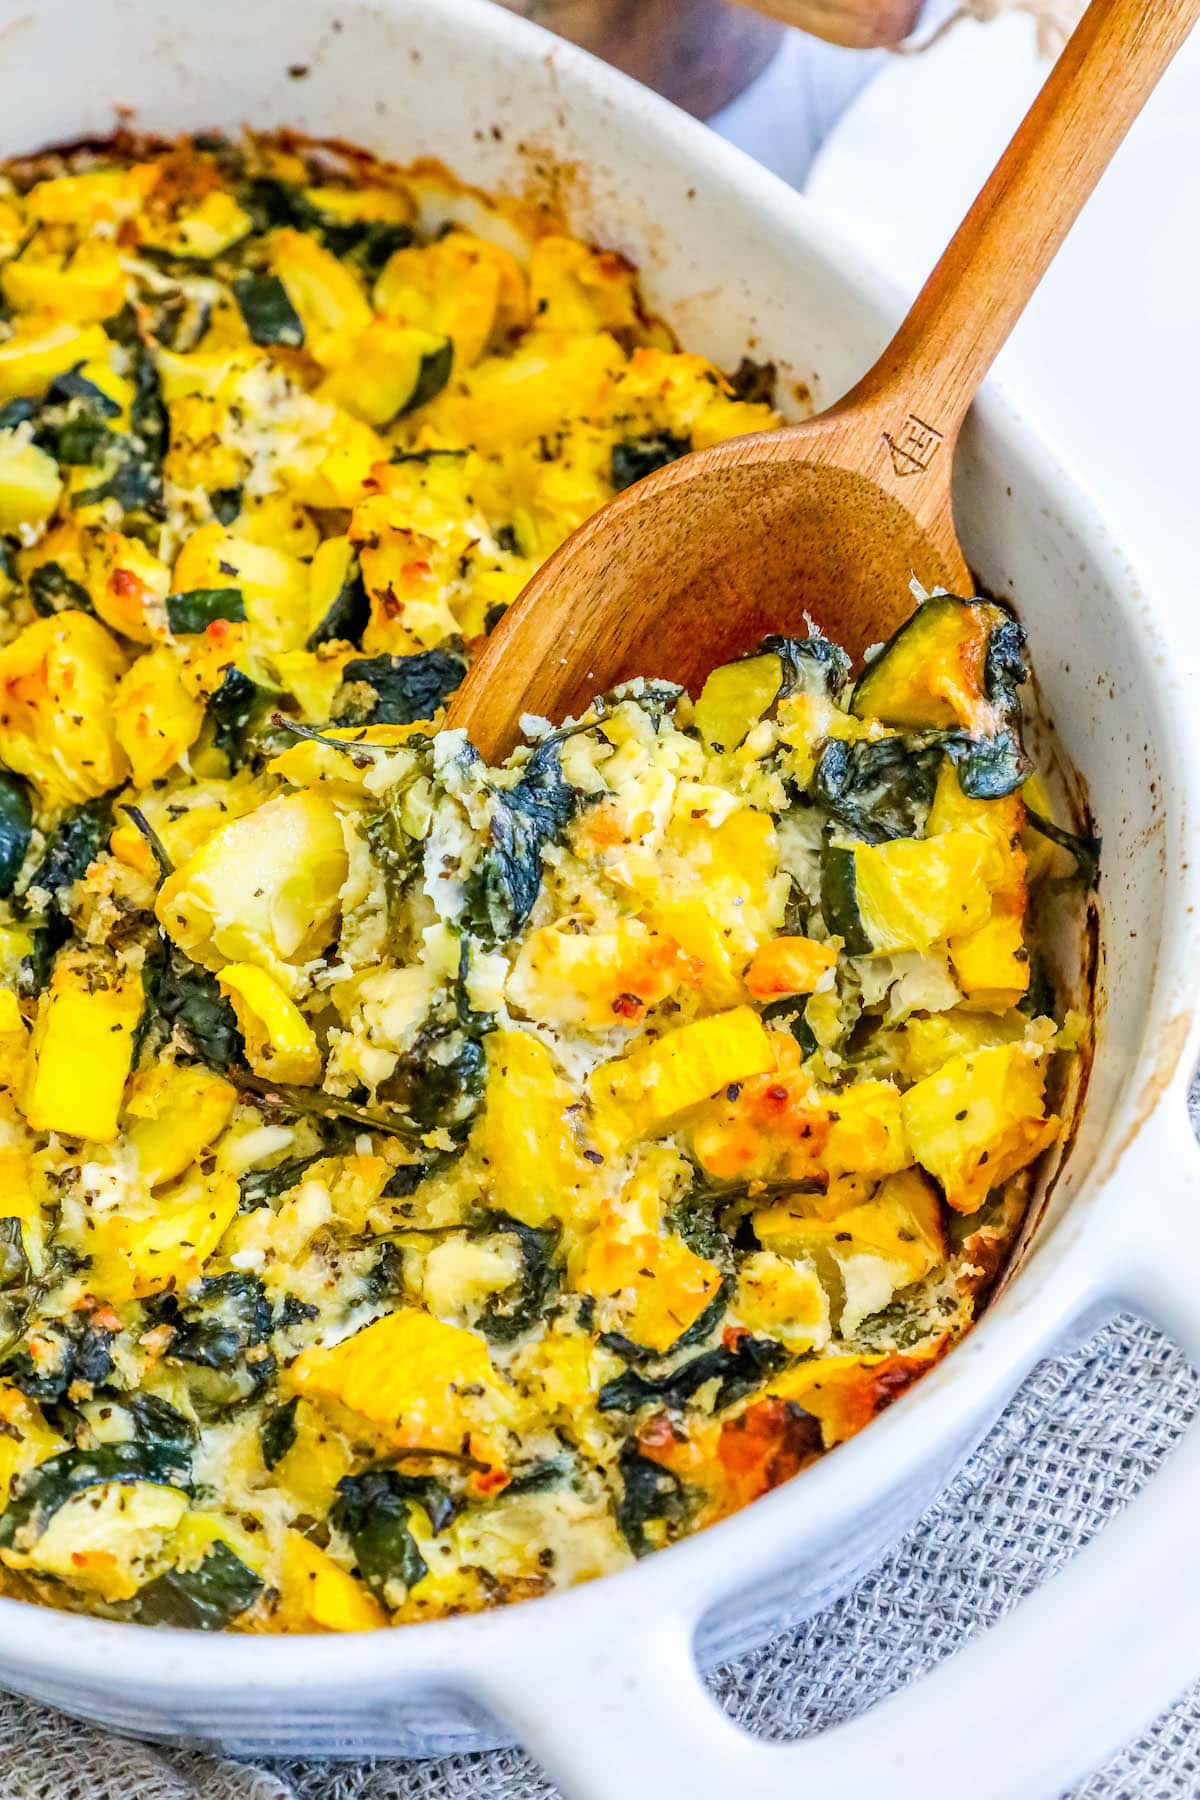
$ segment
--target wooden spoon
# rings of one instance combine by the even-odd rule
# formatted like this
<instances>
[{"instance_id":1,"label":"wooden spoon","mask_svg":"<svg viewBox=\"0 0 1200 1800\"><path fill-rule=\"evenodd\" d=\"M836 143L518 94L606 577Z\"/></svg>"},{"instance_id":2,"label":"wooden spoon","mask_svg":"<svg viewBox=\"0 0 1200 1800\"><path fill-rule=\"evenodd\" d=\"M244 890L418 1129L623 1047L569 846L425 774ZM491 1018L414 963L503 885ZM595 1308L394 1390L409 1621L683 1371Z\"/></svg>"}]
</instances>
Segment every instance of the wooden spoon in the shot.
<instances>
[{"instance_id":1,"label":"wooden spoon","mask_svg":"<svg viewBox=\"0 0 1200 1800\"><path fill-rule=\"evenodd\" d=\"M496 762L512 747L525 712L558 720L581 713L595 694L635 675L674 678L695 693L711 668L753 647L767 632L805 633L805 614L855 656L892 633L912 609L910 578L968 596L974 589L952 520L951 478L956 439L976 390L1114 152L1200 13L1200 0L1094 0L1020 128L885 353L842 401L806 423L729 441L681 458L622 493L581 526L543 565L494 631L449 707L448 726L464 726L484 758Z\"/></svg>"}]
</instances>

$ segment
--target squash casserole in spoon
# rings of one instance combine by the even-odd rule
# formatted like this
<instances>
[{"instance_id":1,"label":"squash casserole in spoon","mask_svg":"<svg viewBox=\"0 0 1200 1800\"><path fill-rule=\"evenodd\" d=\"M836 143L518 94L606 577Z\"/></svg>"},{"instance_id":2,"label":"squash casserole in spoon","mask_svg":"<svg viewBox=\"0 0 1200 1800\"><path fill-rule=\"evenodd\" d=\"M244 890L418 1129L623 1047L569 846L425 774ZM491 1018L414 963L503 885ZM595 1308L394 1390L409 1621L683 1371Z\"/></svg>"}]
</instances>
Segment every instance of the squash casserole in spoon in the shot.
<instances>
[{"instance_id":1,"label":"squash casserole in spoon","mask_svg":"<svg viewBox=\"0 0 1200 1800\"><path fill-rule=\"evenodd\" d=\"M5 1591L53 1605L153 1623L267 1631L354 1630L472 1610L600 1575L738 1509L864 1426L964 1333L1019 1230L1033 1163L1061 1132L1054 1099L1084 1022L1057 1009L1045 951L1044 901L1094 872L1096 846L1057 827L1021 742L1022 630L1002 605L937 593L852 682L846 654L814 631L715 670L698 697L648 677L598 699L579 720L536 722L500 769L437 721L476 647L545 556L616 491L686 450L773 424L770 368L746 363L730 378L674 345L621 256L574 240L557 218L466 193L453 223L427 178L297 139L117 144L8 164L0 189L0 1558Z\"/></svg>"}]
</instances>

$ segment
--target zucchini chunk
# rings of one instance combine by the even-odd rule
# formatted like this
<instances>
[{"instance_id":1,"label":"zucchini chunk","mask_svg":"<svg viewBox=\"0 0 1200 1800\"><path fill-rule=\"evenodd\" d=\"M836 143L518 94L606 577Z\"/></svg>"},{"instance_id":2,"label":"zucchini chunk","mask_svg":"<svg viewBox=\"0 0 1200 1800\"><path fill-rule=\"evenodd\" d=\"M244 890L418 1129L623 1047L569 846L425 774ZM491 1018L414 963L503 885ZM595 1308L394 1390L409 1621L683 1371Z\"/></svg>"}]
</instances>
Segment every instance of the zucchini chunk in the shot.
<instances>
[{"instance_id":1,"label":"zucchini chunk","mask_svg":"<svg viewBox=\"0 0 1200 1800\"><path fill-rule=\"evenodd\" d=\"M1024 636L1011 616L990 602L940 595L925 600L871 661L854 688L850 709L859 718L875 718L887 725L903 729L944 729L959 726L984 736L994 736L1002 723L993 697L988 691L988 663L994 633L1020 646Z\"/></svg>"},{"instance_id":2,"label":"zucchini chunk","mask_svg":"<svg viewBox=\"0 0 1200 1800\"><path fill-rule=\"evenodd\" d=\"M823 852L821 872L821 905L828 930L841 936L850 956L875 956L910 950L926 950L933 944L977 930L990 917L993 847L981 832L957 829L926 840L899 838L881 844L831 845Z\"/></svg>"}]
</instances>

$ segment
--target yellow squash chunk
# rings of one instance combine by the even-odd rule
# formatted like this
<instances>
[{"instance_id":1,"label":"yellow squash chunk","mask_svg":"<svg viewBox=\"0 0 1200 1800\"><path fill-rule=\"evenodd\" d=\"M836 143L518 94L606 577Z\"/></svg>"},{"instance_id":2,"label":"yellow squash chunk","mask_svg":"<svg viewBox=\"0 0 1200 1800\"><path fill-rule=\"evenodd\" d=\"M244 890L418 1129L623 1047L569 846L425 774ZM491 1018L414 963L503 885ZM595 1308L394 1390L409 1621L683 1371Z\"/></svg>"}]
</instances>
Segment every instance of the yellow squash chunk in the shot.
<instances>
[{"instance_id":1,"label":"yellow squash chunk","mask_svg":"<svg viewBox=\"0 0 1200 1800\"><path fill-rule=\"evenodd\" d=\"M511 272L505 268L504 252L478 238L453 231L432 245L401 249L392 256L376 283L373 299L377 311L409 326L418 327L453 341L455 368L467 369L479 359L494 334L503 291L512 292ZM524 289L518 272L517 286Z\"/></svg>"},{"instance_id":2,"label":"yellow squash chunk","mask_svg":"<svg viewBox=\"0 0 1200 1800\"><path fill-rule=\"evenodd\" d=\"M624 1293L629 1303L621 1318L621 1329L634 1343L662 1354L698 1320L722 1284L718 1267L693 1252L678 1236L606 1240L598 1227L588 1245L595 1250L578 1285L598 1298Z\"/></svg>"},{"instance_id":3,"label":"yellow squash chunk","mask_svg":"<svg viewBox=\"0 0 1200 1800\"><path fill-rule=\"evenodd\" d=\"M294 1530L289 1530L285 1539L281 1592L281 1616L291 1630L357 1631L378 1629L389 1624L387 1615L363 1585L318 1546Z\"/></svg>"},{"instance_id":4,"label":"yellow squash chunk","mask_svg":"<svg viewBox=\"0 0 1200 1800\"><path fill-rule=\"evenodd\" d=\"M187 1507L187 1496L179 1490L147 1482L110 1483L74 1495L55 1511L32 1547L25 1551L3 1550L0 1558L10 1566L52 1576L108 1602L130 1599L146 1579L146 1566L179 1523Z\"/></svg>"},{"instance_id":5,"label":"yellow squash chunk","mask_svg":"<svg viewBox=\"0 0 1200 1800\"><path fill-rule=\"evenodd\" d=\"M316 398L330 401L373 426L384 427L444 386L422 395L422 386L432 386L433 375L426 375L438 358L442 373L450 351L444 335L381 316L374 318L354 345L348 360L319 386Z\"/></svg>"},{"instance_id":6,"label":"yellow squash chunk","mask_svg":"<svg viewBox=\"0 0 1200 1800\"><path fill-rule=\"evenodd\" d=\"M773 653L724 664L710 673L696 703L695 722L709 751L732 751L740 745L749 731L774 704L782 685L782 667L779 657Z\"/></svg>"},{"instance_id":7,"label":"yellow squash chunk","mask_svg":"<svg viewBox=\"0 0 1200 1800\"><path fill-rule=\"evenodd\" d=\"M577 1289L618 1307L620 1330L637 1344L663 1353L695 1323L721 1286L721 1272L715 1265L694 1253L677 1234L664 1228L665 1202L688 1172L687 1162L670 1146L647 1146L618 1199L604 1199L596 1223L572 1259L572 1283Z\"/></svg>"},{"instance_id":8,"label":"yellow squash chunk","mask_svg":"<svg viewBox=\"0 0 1200 1800\"><path fill-rule=\"evenodd\" d=\"M173 570L173 589L178 594L201 588L236 587L241 591L255 647L266 653L299 648L308 636L309 572L303 562L281 550L230 534L215 521L192 534L181 549Z\"/></svg>"},{"instance_id":9,"label":"yellow squash chunk","mask_svg":"<svg viewBox=\"0 0 1200 1800\"><path fill-rule=\"evenodd\" d=\"M143 243L166 254L190 259L211 260L249 234L254 222L228 191L214 187L194 205L165 216L154 213L140 221L140 236Z\"/></svg>"},{"instance_id":10,"label":"yellow squash chunk","mask_svg":"<svg viewBox=\"0 0 1200 1800\"><path fill-rule=\"evenodd\" d=\"M608 868L607 876L637 893L648 919L695 961L703 997L713 1006L728 1006L745 996L742 971L761 941L777 928L786 901L787 879L780 876L778 838L770 815L753 807L740 806L717 825L688 817L672 821L668 838L669 858L637 849Z\"/></svg>"},{"instance_id":11,"label":"yellow squash chunk","mask_svg":"<svg viewBox=\"0 0 1200 1800\"><path fill-rule=\"evenodd\" d=\"M635 269L619 252L596 248L571 237L550 235L537 239L531 252L529 278L531 307L541 329L588 332L604 330L633 330L639 325Z\"/></svg>"},{"instance_id":12,"label":"yellow squash chunk","mask_svg":"<svg viewBox=\"0 0 1200 1800\"><path fill-rule=\"evenodd\" d=\"M270 760L266 771L301 788L321 787L328 793L349 798L361 797L365 792L364 779L374 765L374 757L366 768L357 768L349 757L325 743L301 740ZM408 738L428 732L428 722L418 721L406 726L384 725L376 726L324 727L322 737L337 742L373 744L388 748L400 748ZM275 658L275 666L286 680L283 658ZM329 715L327 708L318 715L323 720ZM339 668L335 686L342 682ZM358 652L350 649L349 656L358 656ZM288 680L289 690L296 691Z\"/></svg>"},{"instance_id":13,"label":"yellow squash chunk","mask_svg":"<svg viewBox=\"0 0 1200 1800\"><path fill-rule=\"evenodd\" d=\"M107 360L108 340L102 328L96 324L80 326L67 321L31 319L0 345L0 399L40 396L55 377L92 358Z\"/></svg>"},{"instance_id":14,"label":"yellow squash chunk","mask_svg":"<svg viewBox=\"0 0 1200 1800\"><path fill-rule=\"evenodd\" d=\"M471 445L485 455L530 443L556 430L565 417L588 417L601 414L625 359L617 343L607 334L577 336L539 333L529 339L511 356L485 358L460 378L455 377L423 415L427 429L439 443Z\"/></svg>"},{"instance_id":15,"label":"yellow squash chunk","mask_svg":"<svg viewBox=\"0 0 1200 1800\"><path fill-rule=\"evenodd\" d=\"M387 462L388 448L370 425L340 408L329 405L327 422L322 426L319 436L299 446L280 471L293 497L302 504L320 508L351 508L366 494L375 465Z\"/></svg>"},{"instance_id":16,"label":"yellow squash chunk","mask_svg":"<svg viewBox=\"0 0 1200 1800\"><path fill-rule=\"evenodd\" d=\"M272 1472L272 1478L296 1500L299 1509L316 1517L325 1516L335 1501L338 1482L353 1470L354 1458L346 1439L333 1427L324 1411L316 1403L300 1398L294 1416L296 1439Z\"/></svg>"},{"instance_id":17,"label":"yellow squash chunk","mask_svg":"<svg viewBox=\"0 0 1200 1800\"><path fill-rule=\"evenodd\" d=\"M768 1247L749 1255L740 1263L737 1288L730 1307L737 1320L749 1330L775 1337L796 1351L819 1348L828 1340L830 1329L828 1297L815 1268L810 1263L796 1262Z\"/></svg>"},{"instance_id":18,"label":"yellow squash chunk","mask_svg":"<svg viewBox=\"0 0 1200 1800\"><path fill-rule=\"evenodd\" d=\"M180 656L165 643L146 652L133 663L118 685L113 709L118 742L128 758L133 785L140 790L166 775L193 745L204 723L205 711L203 700L189 692L182 678Z\"/></svg>"},{"instance_id":19,"label":"yellow squash chunk","mask_svg":"<svg viewBox=\"0 0 1200 1800\"><path fill-rule=\"evenodd\" d=\"M411 196L403 187L365 186L336 187L324 186L306 187L303 197L325 220L344 225L361 223L404 224L412 222L415 216L415 206Z\"/></svg>"},{"instance_id":20,"label":"yellow squash chunk","mask_svg":"<svg viewBox=\"0 0 1200 1800\"><path fill-rule=\"evenodd\" d=\"M571 1131L569 1110L576 1102L575 1092L561 1077L546 1046L527 1032L501 1030L487 1038L488 1075L483 1115L473 1138L482 1160L493 1206L537 1228L553 1219L572 1220L586 1201L591 1165L583 1158Z\"/></svg>"},{"instance_id":21,"label":"yellow squash chunk","mask_svg":"<svg viewBox=\"0 0 1200 1800\"><path fill-rule=\"evenodd\" d=\"M770 1382L770 1395L795 1402L820 1421L826 1449L857 1433L940 1358L947 1342L944 1337L906 1353L894 1351L867 1355L827 1355L803 1361Z\"/></svg>"},{"instance_id":22,"label":"yellow squash chunk","mask_svg":"<svg viewBox=\"0 0 1200 1800\"><path fill-rule=\"evenodd\" d=\"M72 610L35 621L0 651L0 757L6 766L32 780L45 807L55 809L89 800L119 785L127 772L127 759L116 737L113 706L118 681L125 668L125 657L105 628L87 614Z\"/></svg>"},{"instance_id":23,"label":"yellow squash chunk","mask_svg":"<svg viewBox=\"0 0 1200 1800\"><path fill-rule=\"evenodd\" d=\"M327 538L316 550L309 565L309 595L307 625L310 633L320 627L348 584L352 582L357 572L357 548L347 535Z\"/></svg>"},{"instance_id":24,"label":"yellow squash chunk","mask_svg":"<svg viewBox=\"0 0 1200 1800\"><path fill-rule=\"evenodd\" d=\"M1062 1122L1055 1116L1046 1117L1044 1107L1044 1067L1039 1056L1021 1043L979 1049L950 1058L938 1071L911 1087L903 1098L904 1123L914 1156L942 1185L947 1203L962 1213L975 1212L992 1189L1033 1160L1058 1134Z\"/></svg>"},{"instance_id":25,"label":"yellow squash chunk","mask_svg":"<svg viewBox=\"0 0 1200 1800\"><path fill-rule=\"evenodd\" d=\"M918 1170L909 1169L885 1179L871 1200L827 1218L806 1214L801 1208L785 1204L755 1214L755 1231L762 1243L791 1257L809 1257L828 1270L830 1258L839 1268L845 1296L838 1325L842 1335L851 1336L865 1318L887 1305L895 1292L927 1275L945 1260L945 1247L939 1198L930 1180Z\"/></svg>"},{"instance_id":26,"label":"yellow squash chunk","mask_svg":"<svg viewBox=\"0 0 1200 1800\"><path fill-rule=\"evenodd\" d=\"M104 532L87 540L84 550L86 584L94 606L101 619L114 630L136 642L147 645L166 636L167 629L164 602L170 587L170 570L141 540L115 532Z\"/></svg>"},{"instance_id":27,"label":"yellow squash chunk","mask_svg":"<svg viewBox=\"0 0 1200 1800\"><path fill-rule=\"evenodd\" d=\"M192 1175L173 1188L161 1188L113 1211L94 1210L88 1215L83 1242L91 1261L89 1276L97 1291L114 1304L195 1283L237 1214L239 1193L235 1177L219 1173L207 1178Z\"/></svg>"},{"instance_id":28,"label":"yellow squash chunk","mask_svg":"<svg viewBox=\"0 0 1200 1800\"><path fill-rule=\"evenodd\" d=\"M141 974L108 968L82 951L67 949L57 957L48 989L41 996L32 1038L30 1064L21 1106L32 1129L108 1143L117 1135L119 1112L132 1058L134 1036L145 1004Z\"/></svg>"},{"instance_id":29,"label":"yellow squash chunk","mask_svg":"<svg viewBox=\"0 0 1200 1800\"><path fill-rule=\"evenodd\" d=\"M47 1424L39 1406L14 1387L6 1383L0 1383L0 1474L0 1510L6 1505L14 1478L67 1448L63 1438Z\"/></svg>"},{"instance_id":30,"label":"yellow squash chunk","mask_svg":"<svg viewBox=\"0 0 1200 1800\"><path fill-rule=\"evenodd\" d=\"M859 1172L877 1176L893 1173L909 1166L914 1159L904 1131L902 1095L892 1083L881 1080L869 1080L853 1083L836 1093L822 1096L830 1123L820 1156L830 1176Z\"/></svg>"},{"instance_id":31,"label":"yellow squash chunk","mask_svg":"<svg viewBox=\"0 0 1200 1800\"><path fill-rule=\"evenodd\" d=\"M133 1076L127 1088L122 1131L123 1145L134 1154L139 1180L153 1189L179 1177L226 1127L236 1102L236 1090L231 1084L207 1068L162 1062Z\"/></svg>"},{"instance_id":32,"label":"yellow squash chunk","mask_svg":"<svg viewBox=\"0 0 1200 1800\"><path fill-rule=\"evenodd\" d=\"M289 1383L297 1393L334 1402L373 1426L394 1447L417 1446L460 1452L478 1429L492 1425L505 1400L496 1383L485 1341L473 1332L443 1322L416 1308L403 1306L330 1348L311 1348L301 1353L289 1371Z\"/></svg>"},{"instance_id":33,"label":"yellow squash chunk","mask_svg":"<svg viewBox=\"0 0 1200 1800\"><path fill-rule=\"evenodd\" d=\"M348 357L356 340L371 322L371 310L355 276L313 237L291 229L275 231L270 246L271 262L303 324L305 350L321 365L333 368Z\"/></svg>"},{"instance_id":34,"label":"yellow squash chunk","mask_svg":"<svg viewBox=\"0 0 1200 1800\"><path fill-rule=\"evenodd\" d=\"M159 179L159 165L147 162L124 168L108 168L52 178L37 183L24 198L30 218L45 223L87 226L102 222L122 221L134 217Z\"/></svg>"},{"instance_id":35,"label":"yellow squash chunk","mask_svg":"<svg viewBox=\"0 0 1200 1800\"><path fill-rule=\"evenodd\" d=\"M1016 1010L999 1015L972 1012L956 1007L952 1012L925 1016L913 1015L890 1038L901 1074L910 1082L916 1082L935 1072L952 1057L971 1051L1024 1039L1030 1021Z\"/></svg>"},{"instance_id":36,"label":"yellow squash chunk","mask_svg":"<svg viewBox=\"0 0 1200 1800\"><path fill-rule=\"evenodd\" d=\"M603 1129L624 1144L663 1128L683 1112L728 1086L774 1068L774 1056L768 1035L756 1013L750 1007L741 1007L683 1026L652 1043L643 1044L623 1058L601 1065L590 1077L591 1097Z\"/></svg>"},{"instance_id":37,"label":"yellow squash chunk","mask_svg":"<svg viewBox=\"0 0 1200 1800\"><path fill-rule=\"evenodd\" d=\"M991 882L992 915L973 931L949 939L949 958L959 985L974 1006L1000 1011L1016 1005L1029 987L1030 961L1024 942L1024 920L1027 902L1026 858L1021 835L1025 825L1025 804L1020 792L985 801L964 795L952 764L943 763L926 827L929 837L951 830L972 829L986 836L995 853Z\"/></svg>"},{"instance_id":38,"label":"yellow squash chunk","mask_svg":"<svg viewBox=\"0 0 1200 1800\"><path fill-rule=\"evenodd\" d=\"M128 280L116 244L99 240L85 241L68 252L45 247L40 232L19 257L5 264L0 281L5 300L18 312L35 313L80 324L92 323L114 316L124 304Z\"/></svg>"},{"instance_id":39,"label":"yellow squash chunk","mask_svg":"<svg viewBox=\"0 0 1200 1800\"><path fill-rule=\"evenodd\" d=\"M248 962L268 971L290 992L298 974L294 966L315 958L335 934L341 888L349 868L341 822L331 802L319 793L305 792L279 796L217 830L162 886L155 907L161 925L186 953L217 973L230 962Z\"/></svg>"},{"instance_id":40,"label":"yellow squash chunk","mask_svg":"<svg viewBox=\"0 0 1200 1800\"><path fill-rule=\"evenodd\" d=\"M756 1000L768 1002L784 996L812 993L826 972L837 964L836 946L799 936L783 936L770 941L755 952L743 974L747 989Z\"/></svg>"},{"instance_id":41,"label":"yellow squash chunk","mask_svg":"<svg viewBox=\"0 0 1200 1800\"><path fill-rule=\"evenodd\" d=\"M27 1070L29 1036L16 995L10 988L0 988L0 1085L17 1094L22 1090ZM0 1188L0 1207L3 1206L3 1190Z\"/></svg>"},{"instance_id":42,"label":"yellow squash chunk","mask_svg":"<svg viewBox=\"0 0 1200 1800\"><path fill-rule=\"evenodd\" d=\"M322 1069L321 1051L311 1026L290 998L265 971L250 964L228 964L220 973L220 986L231 1001L246 1043L246 1056L254 1073L272 1080L297 1085L312 1085L320 1080Z\"/></svg>"},{"instance_id":43,"label":"yellow squash chunk","mask_svg":"<svg viewBox=\"0 0 1200 1800\"><path fill-rule=\"evenodd\" d=\"M539 1021L567 1028L606 1031L617 1025L637 1026L649 1010L694 978L689 962L672 939L653 932L637 920L621 920L612 931L574 932L550 926L526 935L505 986L509 1003Z\"/></svg>"},{"instance_id":44,"label":"yellow squash chunk","mask_svg":"<svg viewBox=\"0 0 1200 1800\"><path fill-rule=\"evenodd\" d=\"M31 441L25 441L16 430L0 431L0 531L16 533L22 526L44 525L53 512L62 489L62 482L55 459Z\"/></svg>"},{"instance_id":45,"label":"yellow squash chunk","mask_svg":"<svg viewBox=\"0 0 1200 1800\"><path fill-rule=\"evenodd\" d=\"M824 853L822 877L822 909L827 927L844 938L848 954L860 956L884 955L906 950L927 950L932 944L973 931L989 919L992 903L992 885L998 874L995 849L985 834L961 828L924 840L900 838L876 845L833 846Z\"/></svg>"}]
</instances>

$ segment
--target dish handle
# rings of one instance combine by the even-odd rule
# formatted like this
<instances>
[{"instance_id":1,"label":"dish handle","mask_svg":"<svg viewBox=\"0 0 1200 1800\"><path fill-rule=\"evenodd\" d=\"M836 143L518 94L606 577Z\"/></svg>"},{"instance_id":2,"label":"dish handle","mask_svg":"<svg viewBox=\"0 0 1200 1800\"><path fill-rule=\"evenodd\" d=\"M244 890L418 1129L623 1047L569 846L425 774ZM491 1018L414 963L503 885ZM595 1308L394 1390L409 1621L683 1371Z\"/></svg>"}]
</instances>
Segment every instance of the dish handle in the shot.
<instances>
[{"instance_id":1,"label":"dish handle","mask_svg":"<svg viewBox=\"0 0 1200 1800\"><path fill-rule=\"evenodd\" d=\"M1197 1419L1151 1484L1066 1567L960 1651L865 1713L800 1743L776 1745L749 1737L720 1710L702 1682L692 1651L696 1618L683 1607L647 1618L636 1608L613 1610L592 1644L569 1643L550 1628L531 1661L493 1671L474 1693L511 1727L571 1800L734 1800L860 1799L881 1792L893 1800L958 1800L967 1769L972 1800L1048 1800L1127 1741L1200 1670L1200 1534L1195 1516L1200 1485L1200 1423ZM1111 1256L1123 1259L1106 1292L1163 1327L1200 1366L1200 1153L1177 1091L1160 1108L1140 1139L1136 1186L1122 1178L1124 1225Z\"/></svg>"}]
</instances>

